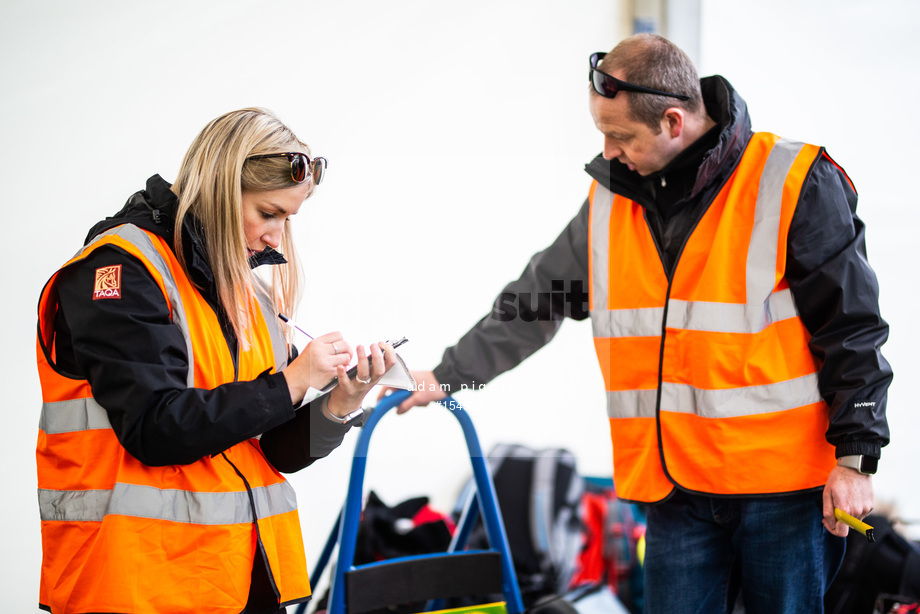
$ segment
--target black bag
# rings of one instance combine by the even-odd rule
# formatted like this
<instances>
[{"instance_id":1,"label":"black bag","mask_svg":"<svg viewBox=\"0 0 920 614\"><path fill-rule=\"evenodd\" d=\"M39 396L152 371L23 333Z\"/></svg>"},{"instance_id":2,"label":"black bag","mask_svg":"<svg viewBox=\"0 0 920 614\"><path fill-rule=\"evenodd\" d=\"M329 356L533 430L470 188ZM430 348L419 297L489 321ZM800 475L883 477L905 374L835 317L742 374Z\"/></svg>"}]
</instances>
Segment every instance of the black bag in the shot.
<instances>
[{"instance_id":1,"label":"black bag","mask_svg":"<svg viewBox=\"0 0 920 614\"><path fill-rule=\"evenodd\" d=\"M446 552L456 526L451 517L436 511L430 506L428 497L422 496L406 500L391 507L381 500L374 491L370 491L362 511L357 534L353 564L360 565L401 557ZM385 614L406 614L420 611L425 603L415 603L387 609ZM328 603L329 589L311 605L313 612L324 612Z\"/></svg>"},{"instance_id":2,"label":"black bag","mask_svg":"<svg viewBox=\"0 0 920 614\"><path fill-rule=\"evenodd\" d=\"M538 450L519 445L499 444L489 454L488 459L524 605L529 606L543 596L566 592L574 572L583 538L579 509L584 483L577 471L575 457L570 451L558 448ZM488 542L480 522L471 534L468 544L469 548L484 548ZM459 500L461 505L467 500L469 487Z\"/></svg>"},{"instance_id":3,"label":"black bag","mask_svg":"<svg viewBox=\"0 0 920 614\"><path fill-rule=\"evenodd\" d=\"M920 613L920 603L915 599L902 596L882 594L877 598L873 614L916 614Z\"/></svg>"},{"instance_id":4,"label":"black bag","mask_svg":"<svg viewBox=\"0 0 920 614\"><path fill-rule=\"evenodd\" d=\"M884 516L870 514L864 521L874 527L875 543L869 543L863 535L851 530L847 538L847 549L842 566L825 596L825 613L830 614L873 614L878 597L885 595L898 595L905 599L917 601L920 597L920 544L907 539L894 530L890 520Z\"/></svg>"},{"instance_id":5,"label":"black bag","mask_svg":"<svg viewBox=\"0 0 920 614\"><path fill-rule=\"evenodd\" d=\"M446 551L451 539L455 527L451 517L435 512L429 505L429 498L422 496L409 499L391 507L382 501L374 491L370 491L362 513L357 536L354 564L359 565L404 556L427 554Z\"/></svg>"}]
</instances>

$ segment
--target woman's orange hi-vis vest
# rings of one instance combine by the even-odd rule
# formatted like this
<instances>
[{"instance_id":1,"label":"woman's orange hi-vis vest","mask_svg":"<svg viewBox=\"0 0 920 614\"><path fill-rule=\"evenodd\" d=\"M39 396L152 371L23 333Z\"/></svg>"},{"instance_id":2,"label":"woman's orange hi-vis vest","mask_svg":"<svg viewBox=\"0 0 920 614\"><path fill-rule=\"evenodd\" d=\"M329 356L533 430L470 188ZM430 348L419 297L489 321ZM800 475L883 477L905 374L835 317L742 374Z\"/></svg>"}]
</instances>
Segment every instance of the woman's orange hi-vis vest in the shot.
<instances>
[{"instance_id":1,"label":"woman's orange hi-vis vest","mask_svg":"<svg viewBox=\"0 0 920 614\"><path fill-rule=\"evenodd\" d=\"M594 181L590 192L589 297L595 345L606 388L617 493L623 499L649 503L664 500L677 485L685 490L716 495L751 495L799 491L823 486L835 463L834 448L824 439L830 417L817 385L818 362L808 348L810 335L802 322L784 276L788 231L805 177L822 149L758 132L751 139L737 167L688 238L669 281L640 205L609 191Z\"/></svg>"},{"instance_id":2,"label":"woman's orange hi-vis vest","mask_svg":"<svg viewBox=\"0 0 920 614\"><path fill-rule=\"evenodd\" d=\"M39 499L43 553L39 604L52 612L114 612L142 614L189 612L240 613L246 605L254 559L262 543L269 572L282 604L303 601L311 595L293 487L266 461L255 438L241 442L221 453L184 466L149 467L136 460L119 443L103 408L94 401L88 381L63 375L55 370L54 318L58 308L54 274L40 298L37 354L43 401L37 449ZM281 370L286 364L287 348L268 299L260 290L256 330L249 348L239 350L237 379L233 361L214 311L192 285L164 240L132 225L122 225L95 240L64 266L82 259L101 245L116 245L144 263L169 303L171 319L185 335L189 359L188 387L211 389L227 382L252 380L267 369Z\"/></svg>"}]
</instances>

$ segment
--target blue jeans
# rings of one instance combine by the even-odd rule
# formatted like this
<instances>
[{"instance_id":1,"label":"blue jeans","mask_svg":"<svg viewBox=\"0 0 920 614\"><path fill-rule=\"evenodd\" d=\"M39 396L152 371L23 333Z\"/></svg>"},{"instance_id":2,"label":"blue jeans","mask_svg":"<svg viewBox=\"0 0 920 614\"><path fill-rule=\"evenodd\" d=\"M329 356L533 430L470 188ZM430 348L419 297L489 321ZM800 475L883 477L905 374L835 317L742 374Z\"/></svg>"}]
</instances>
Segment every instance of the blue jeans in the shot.
<instances>
[{"instance_id":1,"label":"blue jeans","mask_svg":"<svg viewBox=\"0 0 920 614\"><path fill-rule=\"evenodd\" d=\"M677 491L668 501L648 507L645 566L645 613L650 614L709 614L730 613L740 592L746 614L823 613L823 595L841 564L845 549L845 539L831 535L822 525L822 492L814 492L759 498L730 498L695 495Z\"/></svg>"}]
</instances>

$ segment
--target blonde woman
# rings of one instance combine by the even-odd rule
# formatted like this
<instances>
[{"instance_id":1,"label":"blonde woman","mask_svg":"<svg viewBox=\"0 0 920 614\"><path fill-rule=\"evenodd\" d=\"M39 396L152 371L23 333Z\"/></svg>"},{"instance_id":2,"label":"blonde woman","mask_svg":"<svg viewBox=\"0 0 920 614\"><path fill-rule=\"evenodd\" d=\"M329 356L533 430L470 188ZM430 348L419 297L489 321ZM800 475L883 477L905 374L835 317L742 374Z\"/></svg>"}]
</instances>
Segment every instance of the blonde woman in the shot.
<instances>
[{"instance_id":1,"label":"blonde woman","mask_svg":"<svg viewBox=\"0 0 920 614\"><path fill-rule=\"evenodd\" d=\"M225 114L209 123L192 143L173 186L154 174L117 214L92 227L83 249L50 279L39 302L38 362L43 398L37 453L43 552L40 607L53 613L278 612L286 605L308 600L310 592L294 492L278 471L297 471L338 447L350 425L346 419L396 358L387 343L353 348L336 332L315 337L298 357L277 314L292 314L298 301L300 275L289 222L320 183L327 166L277 118L263 109L245 109ZM330 394L299 408L308 388L321 388L336 376L340 383ZM346 367L356 355L373 360L359 360L356 380L346 376ZM256 277L251 269L270 265L273 274Z\"/></svg>"}]
</instances>

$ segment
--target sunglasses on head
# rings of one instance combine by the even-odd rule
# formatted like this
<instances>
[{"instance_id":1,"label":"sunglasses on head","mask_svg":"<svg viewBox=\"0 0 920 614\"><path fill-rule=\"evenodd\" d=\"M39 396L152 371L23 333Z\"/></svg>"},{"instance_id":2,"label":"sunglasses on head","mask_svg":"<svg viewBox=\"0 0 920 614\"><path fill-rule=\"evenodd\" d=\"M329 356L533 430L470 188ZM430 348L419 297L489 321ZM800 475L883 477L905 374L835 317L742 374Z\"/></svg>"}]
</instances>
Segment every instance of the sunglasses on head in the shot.
<instances>
[{"instance_id":1,"label":"sunglasses on head","mask_svg":"<svg viewBox=\"0 0 920 614\"><path fill-rule=\"evenodd\" d=\"M287 158L291 166L291 177L294 182L302 184L309 176L315 185L319 185L322 181L327 167L327 160L322 157L318 157L312 160L305 154L298 152L280 153L256 155L247 157L246 160L262 159L269 158Z\"/></svg>"},{"instance_id":2,"label":"sunglasses on head","mask_svg":"<svg viewBox=\"0 0 920 614\"><path fill-rule=\"evenodd\" d=\"M598 63L605 57L606 53L602 52L596 52L591 55L590 60L590 71L589 76L595 92L606 98L614 98L619 91L628 91L652 94L675 98L682 100L689 100L690 96L683 94L678 94L655 89L633 84L620 80L601 71L597 67Z\"/></svg>"}]
</instances>

